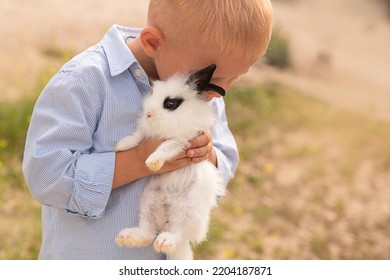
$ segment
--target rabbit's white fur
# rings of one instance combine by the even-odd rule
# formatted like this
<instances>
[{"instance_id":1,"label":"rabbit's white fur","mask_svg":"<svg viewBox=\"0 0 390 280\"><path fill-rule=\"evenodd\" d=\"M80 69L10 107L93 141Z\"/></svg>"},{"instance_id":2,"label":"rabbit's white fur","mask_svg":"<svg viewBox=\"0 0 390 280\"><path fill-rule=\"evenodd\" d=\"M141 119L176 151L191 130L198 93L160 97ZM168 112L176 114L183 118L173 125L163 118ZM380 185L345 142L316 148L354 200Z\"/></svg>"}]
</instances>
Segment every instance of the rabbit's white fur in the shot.
<instances>
[{"instance_id":1,"label":"rabbit's white fur","mask_svg":"<svg viewBox=\"0 0 390 280\"><path fill-rule=\"evenodd\" d=\"M139 222L138 227L123 229L116 238L117 245L133 247L146 246L154 242L155 251L166 253L169 259L193 259L190 243L196 244L206 239L210 217L210 211L216 204L216 198L224 193L220 176L216 167L208 161L204 161L167 173L153 176L149 184L145 189L141 200ZM122 139L116 146L117 152L136 147L143 138L153 138L166 139L148 158L145 163L151 171L157 171L168 161L188 147L188 142L207 129L213 124L214 118L212 110L208 103L204 100L194 84L188 82L189 75L175 75L165 81L156 81L153 85L153 93L145 99L143 112L138 123L138 128L135 133ZM172 111L162 108L167 97L184 99L177 109Z\"/></svg>"}]
</instances>

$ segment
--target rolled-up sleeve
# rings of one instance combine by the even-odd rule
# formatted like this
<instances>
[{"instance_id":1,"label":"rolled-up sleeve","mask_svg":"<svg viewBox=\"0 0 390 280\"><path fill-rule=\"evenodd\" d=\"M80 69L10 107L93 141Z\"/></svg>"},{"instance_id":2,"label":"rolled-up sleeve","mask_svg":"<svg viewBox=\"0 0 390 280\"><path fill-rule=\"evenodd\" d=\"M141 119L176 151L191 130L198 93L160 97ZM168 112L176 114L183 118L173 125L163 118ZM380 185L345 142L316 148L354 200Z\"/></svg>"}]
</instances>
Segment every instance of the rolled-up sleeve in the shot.
<instances>
[{"instance_id":1,"label":"rolled-up sleeve","mask_svg":"<svg viewBox=\"0 0 390 280\"><path fill-rule=\"evenodd\" d=\"M73 71L60 71L50 81L40 96L35 106L27 137L23 165L23 172L31 192L34 197L42 204L64 209L67 213L93 218L98 218L103 215L111 192L115 161L114 151L94 152L93 141L94 133L98 124L100 108L96 93L92 92L82 78L80 74Z\"/></svg>"},{"instance_id":2,"label":"rolled-up sleeve","mask_svg":"<svg viewBox=\"0 0 390 280\"><path fill-rule=\"evenodd\" d=\"M210 129L213 136L213 144L216 152L217 158L218 169L219 169L225 184L225 186L228 184L229 180L233 178L239 161L238 149L234 138L229 128L225 108L225 104L222 98L212 100L212 105L216 118L216 122L214 126Z\"/></svg>"}]
</instances>

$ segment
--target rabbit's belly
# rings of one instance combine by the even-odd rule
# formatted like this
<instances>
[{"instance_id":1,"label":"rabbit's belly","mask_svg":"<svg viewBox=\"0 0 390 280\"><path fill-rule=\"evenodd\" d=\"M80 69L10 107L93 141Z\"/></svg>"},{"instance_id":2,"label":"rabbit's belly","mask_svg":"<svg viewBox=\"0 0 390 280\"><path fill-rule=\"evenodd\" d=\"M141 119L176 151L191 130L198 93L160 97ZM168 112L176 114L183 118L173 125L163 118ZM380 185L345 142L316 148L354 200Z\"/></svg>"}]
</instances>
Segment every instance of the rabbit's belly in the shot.
<instances>
[{"instance_id":1,"label":"rabbit's belly","mask_svg":"<svg viewBox=\"0 0 390 280\"><path fill-rule=\"evenodd\" d=\"M165 204L165 207L170 207L171 204L180 203L184 203L189 205L194 204L202 204L206 209L215 203L215 198L219 195L218 190L220 181L217 169L210 162L201 162L203 163L193 164L187 167L168 173L154 177L155 195L158 199L157 203L161 203Z\"/></svg>"},{"instance_id":2,"label":"rabbit's belly","mask_svg":"<svg viewBox=\"0 0 390 280\"><path fill-rule=\"evenodd\" d=\"M214 170L215 168L211 163L207 162L203 162L201 163L195 164L167 173L160 175L156 178L160 181L160 185L164 190L168 191L183 190L183 188L190 188L195 185L204 184L210 183L216 179L217 175Z\"/></svg>"}]
</instances>

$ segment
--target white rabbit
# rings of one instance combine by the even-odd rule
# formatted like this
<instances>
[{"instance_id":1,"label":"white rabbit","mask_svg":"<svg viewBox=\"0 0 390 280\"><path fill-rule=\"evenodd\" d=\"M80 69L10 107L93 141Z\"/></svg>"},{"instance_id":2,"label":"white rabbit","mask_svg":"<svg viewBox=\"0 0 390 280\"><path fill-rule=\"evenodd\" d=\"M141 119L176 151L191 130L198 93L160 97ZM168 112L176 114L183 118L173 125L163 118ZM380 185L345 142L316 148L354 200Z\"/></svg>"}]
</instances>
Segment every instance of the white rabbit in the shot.
<instances>
[{"instance_id":1,"label":"white rabbit","mask_svg":"<svg viewBox=\"0 0 390 280\"><path fill-rule=\"evenodd\" d=\"M197 244L206 239L210 217L210 211L216 204L217 197L223 195L223 188L218 170L210 161L204 161L167 173L153 176L149 184L145 189L140 204L140 213L138 227L123 229L116 238L116 243L121 246L137 247L150 245L154 240L154 250L167 254L169 259L192 259L193 255L190 243ZM151 171L157 171L168 161L188 147L188 142L207 129L214 123L214 116L211 108L201 93L206 90L213 90L224 96L224 89L209 83L216 68L216 64L208 67L190 75L174 75L167 80L154 82L152 94L145 99L143 111L138 123L138 128L135 133L120 140L116 147L117 152L136 147L143 138L157 138L166 140L147 158L145 163Z\"/></svg>"}]
</instances>

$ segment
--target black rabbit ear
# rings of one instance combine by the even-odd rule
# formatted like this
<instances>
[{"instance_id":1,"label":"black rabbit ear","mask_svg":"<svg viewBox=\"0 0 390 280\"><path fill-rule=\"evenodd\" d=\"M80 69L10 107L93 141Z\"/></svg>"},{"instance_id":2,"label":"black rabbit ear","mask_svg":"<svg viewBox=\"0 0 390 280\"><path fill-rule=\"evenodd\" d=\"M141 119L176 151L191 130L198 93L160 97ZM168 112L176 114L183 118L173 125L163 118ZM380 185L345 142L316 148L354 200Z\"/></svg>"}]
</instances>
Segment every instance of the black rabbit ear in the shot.
<instances>
[{"instance_id":1,"label":"black rabbit ear","mask_svg":"<svg viewBox=\"0 0 390 280\"><path fill-rule=\"evenodd\" d=\"M206 88L207 91L213 91L221 95L221 96L225 96L225 90L223 88L212 83L209 83L207 87Z\"/></svg>"},{"instance_id":2,"label":"black rabbit ear","mask_svg":"<svg viewBox=\"0 0 390 280\"><path fill-rule=\"evenodd\" d=\"M214 72L217 66L214 64L211 65L194 73L190 75L186 83L191 86L195 88L198 92L199 93L201 93L209 88L209 84L213 75Z\"/></svg>"}]
</instances>

